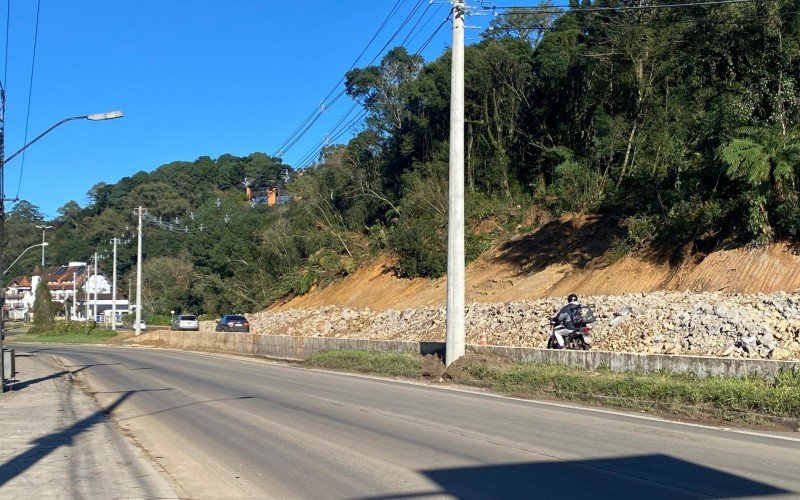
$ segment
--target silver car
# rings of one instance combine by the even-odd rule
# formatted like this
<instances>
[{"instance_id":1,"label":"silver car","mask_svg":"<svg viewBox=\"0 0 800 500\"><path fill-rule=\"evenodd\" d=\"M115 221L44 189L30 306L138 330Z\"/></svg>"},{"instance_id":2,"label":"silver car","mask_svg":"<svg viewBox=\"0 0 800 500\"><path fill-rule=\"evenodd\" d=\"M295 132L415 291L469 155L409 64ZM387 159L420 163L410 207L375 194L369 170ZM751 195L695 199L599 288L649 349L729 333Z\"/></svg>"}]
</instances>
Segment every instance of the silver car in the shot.
<instances>
[{"instance_id":1,"label":"silver car","mask_svg":"<svg viewBox=\"0 0 800 500\"><path fill-rule=\"evenodd\" d=\"M196 316L191 314L184 314L178 316L172 324L171 327L172 330L188 330L199 331L199 322Z\"/></svg>"}]
</instances>

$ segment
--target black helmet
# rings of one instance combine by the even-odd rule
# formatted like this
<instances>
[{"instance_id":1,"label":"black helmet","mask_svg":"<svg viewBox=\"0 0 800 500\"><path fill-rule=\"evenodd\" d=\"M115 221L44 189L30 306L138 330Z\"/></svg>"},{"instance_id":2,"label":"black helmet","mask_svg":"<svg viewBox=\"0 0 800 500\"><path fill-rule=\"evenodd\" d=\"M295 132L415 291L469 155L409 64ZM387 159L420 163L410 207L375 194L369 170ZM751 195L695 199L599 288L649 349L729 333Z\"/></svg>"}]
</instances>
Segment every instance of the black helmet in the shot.
<instances>
[{"instance_id":1,"label":"black helmet","mask_svg":"<svg viewBox=\"0 0 800 500\"><path fill-rule=\"evenodd\" d=\"M573 294L569 294L567 298L568 303L576 302L578 301L578 297L576 294L572 293Z\"/></svg>"}]
</instances>

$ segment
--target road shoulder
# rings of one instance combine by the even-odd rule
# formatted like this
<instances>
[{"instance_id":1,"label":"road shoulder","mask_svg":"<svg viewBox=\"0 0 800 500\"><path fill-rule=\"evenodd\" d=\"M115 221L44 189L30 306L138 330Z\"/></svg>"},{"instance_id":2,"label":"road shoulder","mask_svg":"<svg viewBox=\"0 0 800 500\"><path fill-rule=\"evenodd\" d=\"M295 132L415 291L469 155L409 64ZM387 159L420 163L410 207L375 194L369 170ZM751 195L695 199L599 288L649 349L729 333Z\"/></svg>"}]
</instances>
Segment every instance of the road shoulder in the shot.
<instances>
[{"instance_id":1,"label":"road shoulder","mask_svg":"<svg viewBox=\"0 0 800 500\"><path fill-rule=\"evenodd\" d=\"M0 450L0 492L3 498L103 498L133 497L142 498L178 498L174 489L132 445L118 432L102 409L74 383L70 372L81 368L60 366L52 356L42 351L17 354L17 379L0 398L0 440L4 445ZM127 396L119 394L120 401Z\"/></svg>"}]
</instances>

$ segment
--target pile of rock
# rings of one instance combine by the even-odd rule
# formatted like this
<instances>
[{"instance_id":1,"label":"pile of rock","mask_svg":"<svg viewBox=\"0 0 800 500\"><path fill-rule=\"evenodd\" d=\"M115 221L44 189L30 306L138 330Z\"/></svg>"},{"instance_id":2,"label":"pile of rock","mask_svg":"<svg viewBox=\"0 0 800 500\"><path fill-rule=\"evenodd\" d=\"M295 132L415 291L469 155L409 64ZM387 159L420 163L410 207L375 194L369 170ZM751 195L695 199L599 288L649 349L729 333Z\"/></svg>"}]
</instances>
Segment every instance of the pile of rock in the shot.
<instances>
[{"instance_id":1,"label":"pile of rock","mask_svg":"<svg viewBox=\"0 0 800 500\"><path fill-rule=\"evenodd\" d=\"M652 292L654 293L584 297L583 304L593 304L597 319L593 326L595 349L632 352L743 357L777 359L800 359L800 293L742 294L725 294L710 292ZM445 337L445 309L441 307L377 311L334 306L271 312L267 311L250 316L253 332L284 335L419 341L443 341ZM545 298L535 300L504 303L476 303L467 307L467 343L478 344L484 334L489 345L528 347L544 347L551 330L550 318L564 303L564 298Z\"/></svg>"}]
</instances>

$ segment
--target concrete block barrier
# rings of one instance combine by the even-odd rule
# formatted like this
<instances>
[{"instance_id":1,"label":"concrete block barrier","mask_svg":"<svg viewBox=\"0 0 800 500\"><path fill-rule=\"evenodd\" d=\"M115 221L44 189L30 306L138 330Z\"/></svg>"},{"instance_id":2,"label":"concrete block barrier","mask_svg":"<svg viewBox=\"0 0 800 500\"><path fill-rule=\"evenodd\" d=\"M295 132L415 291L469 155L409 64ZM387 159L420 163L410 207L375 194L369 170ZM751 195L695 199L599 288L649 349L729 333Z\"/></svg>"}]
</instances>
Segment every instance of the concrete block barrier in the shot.
<instances>
[{"instance_id":1,"label":"concrete block barrier","mask_svg":"<svg viewBox=\"0 0 800 500\"><path fill-rule=\"evenodd\" d=\"M646 354L600 351L579 351L491 346L467 345L467 353L497 356L516 362L529 362L541 364L558 364L590 369L606 368L616 372L666 372L691 374L702 377L714 376L729 377L755 376L773 379L783 370L800 370L800 362L755 359ZM142 342L163 342L166 346L182 349L229 353L242 355L297 360L301 360L317 352L328 350L360 350L444 355L445 342L416 342L315 337L266 335L249 333L198 332L157 330L144 333L135 340Z\"/></svg>"}]
</instances>

